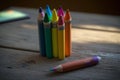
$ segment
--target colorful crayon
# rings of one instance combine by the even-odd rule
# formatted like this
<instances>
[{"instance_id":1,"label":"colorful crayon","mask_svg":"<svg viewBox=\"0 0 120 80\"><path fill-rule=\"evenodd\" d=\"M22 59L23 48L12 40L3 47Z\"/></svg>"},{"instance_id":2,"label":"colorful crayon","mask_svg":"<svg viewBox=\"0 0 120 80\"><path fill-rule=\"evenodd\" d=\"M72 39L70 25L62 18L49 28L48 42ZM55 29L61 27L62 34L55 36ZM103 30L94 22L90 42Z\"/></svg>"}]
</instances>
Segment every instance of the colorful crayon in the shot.
<instances>
[{"instance_id":1,"label":"colorful crayon","mask_svg":"<svg viewBox=\"0 0 120 80\"><path fill-rule=\"evenodd\" d=\"M62 6L61 8L60 6L58 10L57 13L55 9L53 9L52 13L50 8L49 5L47 5L45 11L46 9L46 11L45 15L41 7L39 10L38 23L39 28L38 26L39 34L40 52L42 56L45 56L49 58L58 57L60 59L64 59L66 57L70 56L71 52L71 16L69 10L67 10L65 16L64 13Z\"/></svg>"},{"instance_id":2,"label":"colorful crayon","mask_svg":"<svg viewBox=\"0 0 120 80\"><path fill-rule=\"evenodd\" d=\"M53 57L58 57L58 42L57 35L58 37L57 25L58 17L56 11L56 9L53 9L52 14L52 45L53 49L52 47L53 51Z\"/></svg>"},{"instance_id":3,"label":"colorful crayon","mask_svg":"<svg viewBox=\"0 0 120 80\"><path fill-rule=\"evenodd\" d=\"M38 21L38 26L39 38L39 42L40 52L41 56L46 56L45 46L45 42L44 31L44 24L43 26L44 14L43 10L40 6L39 10Z\"/></svg>"},{"instance_id":4,"label":"colorful crayon","mask_svg":"<svg viewBox=\"0 0 120 80\"><path fill-rule=\"evenodd\" d=\"M51 21L52 19L52 13L50 8L48 4L46 7L46 13L47 13L49 18L50 18Z\"/></svg>"},{"instance_id":5,"label":"colorful crayon","mask_svg":"<svg viewBox=\"0 0 120 80\"><path fill-rule=\"evenodd\" d=\"M64 19L65 21L65 55L66 57L70 56L72 50L71 49L71 16L69 10L67 9Z\"/></svg>"},{"instance_id":6,"label":"colorful crayon","mask_svg":"<svg viewBox=\"0 0 120 80\"><path fill-rule=\"evenodd\" d=\"M65 63L57 66L51 69L50 71L59 72L65 72L77 69L84 68L96 65L97 63L98 65L98 63L101 59L101 57L97 56L93 56L95 57L90 57L83 59L77 60L70 62Z\"/></svg>"},{"instance_id":7,"label":"colorful crayon","mask_svg":"<svg viewBox=\"0 0 120 80\"><path fill-rule=\"evenodd\" d=\"M59 7L58 12L57 10L58 16L63 16L64 18L64 12L62 7Z\"/></svg>"},{"instance_id":8,"label":"colorful crayon","mask_svg":"<svg viewBox=\"0 0 120 80\"><path fill-rule=\"evenodd\" d=\"M52 36L51 31L51 23L50 18L49 18L47 13L45 13L44 23L44 27L45 37L45 42L46 50L46 54L47 58L53 58L52 47L52 41L51 36L52 38L51 34Z\"/></svg>"},{"instance_id":9,"label":"colorful crayon","mask_svg":"<svg viewBox=\"0 0 120 80\"><path fill-rule=\"evenodd\" d=\"M58 58L60 59L64 59L65 57L65 31L64 20L63 16L59 16L58 23Z\"/></svg>"}]
</instances>

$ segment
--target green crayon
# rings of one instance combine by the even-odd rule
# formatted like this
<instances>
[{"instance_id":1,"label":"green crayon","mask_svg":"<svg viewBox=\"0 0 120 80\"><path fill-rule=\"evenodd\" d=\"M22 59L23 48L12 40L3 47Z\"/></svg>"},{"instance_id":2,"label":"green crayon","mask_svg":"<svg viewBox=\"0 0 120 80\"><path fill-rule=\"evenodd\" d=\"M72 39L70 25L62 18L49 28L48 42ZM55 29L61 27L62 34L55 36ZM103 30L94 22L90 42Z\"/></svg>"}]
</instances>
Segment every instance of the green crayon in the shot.
<instances>
[{"instance_id":1,"label":"green crayon","mask_svg":"<svg viewBox=\"0 0 120 80\"><path fill-rule=\"evenodd\" d=\"M51 23L50 18L49 18L47 13L45 13L44 23L44 27L45 37L45 42L46 50L46 54L47 58L53 58L52 49L52 43L51 34L52 36L51 31Z\"/></svg>"}]
</instances>

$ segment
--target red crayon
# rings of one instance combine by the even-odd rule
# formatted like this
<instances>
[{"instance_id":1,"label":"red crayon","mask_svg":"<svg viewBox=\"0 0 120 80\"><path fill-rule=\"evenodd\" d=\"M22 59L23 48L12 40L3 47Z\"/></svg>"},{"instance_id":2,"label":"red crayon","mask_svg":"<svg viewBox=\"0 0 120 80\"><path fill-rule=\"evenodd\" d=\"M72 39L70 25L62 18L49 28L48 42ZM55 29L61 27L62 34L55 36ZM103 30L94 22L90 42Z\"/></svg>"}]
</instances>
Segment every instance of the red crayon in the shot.
<instances>
[{"instance_id":1,"label":"red crayon","mask_svg":"<svg viewBox=\"0 0 120 80\"><path fill-rule=\"evenodd\" d=\"M65 63L57 66L52 69L51 70L51 71L58 72L65 72L73 70L87 67L95 65L101 60L101 57L97 56L93 56L95 57L90 57L83 59L77 60L70 62Z\"/></svg>"}]
</instances>

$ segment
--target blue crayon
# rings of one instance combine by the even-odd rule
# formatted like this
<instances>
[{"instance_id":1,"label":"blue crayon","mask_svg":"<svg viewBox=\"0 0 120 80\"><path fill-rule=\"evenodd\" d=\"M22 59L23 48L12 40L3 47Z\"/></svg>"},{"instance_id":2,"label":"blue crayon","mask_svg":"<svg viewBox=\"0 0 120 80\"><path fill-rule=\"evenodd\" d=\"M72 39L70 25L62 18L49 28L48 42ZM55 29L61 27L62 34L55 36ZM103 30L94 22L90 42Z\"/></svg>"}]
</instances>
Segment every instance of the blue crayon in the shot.
<instances>
[{"instance_id":1,"label":"blue crayon","mask_svg":"<svg viewBox=\"0 0 120 80\"><path fill-rule=\"evenodd\" d=\"M43 23L44 17L44 13L41 7L39 8L38 21L38 25L39 39L39 44L40 52L41 56L46 56L45 42L44 31L44 27Z\"/></svg>"},{"instance_id":2,"label":"blue crayon","mask_svg":"<svg viewBox=\"0 0 120 80\"><path fill-rule=\"evenodd\" d=\"M48 4L46 7L46 13L47 13L49 18L50 18L51 21L52 19L52 12Z\"/></svg>"}]
</instances>

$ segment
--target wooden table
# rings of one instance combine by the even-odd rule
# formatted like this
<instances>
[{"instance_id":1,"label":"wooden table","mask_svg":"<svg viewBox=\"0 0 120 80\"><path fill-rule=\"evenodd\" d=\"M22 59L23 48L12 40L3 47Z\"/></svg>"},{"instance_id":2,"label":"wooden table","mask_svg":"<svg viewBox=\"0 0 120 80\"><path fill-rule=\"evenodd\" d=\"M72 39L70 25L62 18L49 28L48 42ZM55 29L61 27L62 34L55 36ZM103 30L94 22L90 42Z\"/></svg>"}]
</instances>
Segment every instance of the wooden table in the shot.
<instances>
[{"instance_id":1,"label":"wooden table","mask_svg":"<svg viewBox=\"0 0 120 80\"><path fill-rule=\"evenodd\" d=\"M13 8L13 9L21 11L30 15L32 19L18 21L9 23L3 24L0 25L0 80L120 80L120 16L114 16L102 15L83 13L71 12L73 21L72 20L73 25L72 30L72 55L64 60L52 59L48 59L44 57L40 56L39 50L38 39L37 16L37 10L35 9L15 8ZM59 64L70 61L87 57L94 56L92 55L97 55L102 57L102 58L101 62L97 65L96 66L77 70L65 73L53 73L49 71L49 69Z\"/></svg>"}]
</instances>

